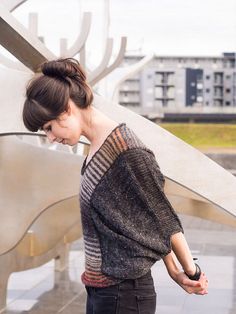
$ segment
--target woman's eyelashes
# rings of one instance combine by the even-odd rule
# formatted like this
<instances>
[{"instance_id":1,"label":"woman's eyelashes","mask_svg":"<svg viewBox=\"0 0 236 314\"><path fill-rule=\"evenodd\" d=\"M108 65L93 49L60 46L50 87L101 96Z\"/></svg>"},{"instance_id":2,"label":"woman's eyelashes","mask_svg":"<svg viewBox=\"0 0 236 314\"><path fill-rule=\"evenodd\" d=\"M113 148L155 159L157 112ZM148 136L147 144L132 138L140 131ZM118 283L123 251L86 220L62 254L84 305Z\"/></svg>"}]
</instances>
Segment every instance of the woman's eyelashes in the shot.
<instances>
[{"instance_id":1,"label":"woman's eyelashes","mask_svg":"<svg viewBox=\"0 0 236 314\"><path fill-rule=\"evenodd\" d=\"M52 129L50 124L49 126L48 126L44 128L44 132L47 133L51 131Z\"/></svg>"}]
</instances>

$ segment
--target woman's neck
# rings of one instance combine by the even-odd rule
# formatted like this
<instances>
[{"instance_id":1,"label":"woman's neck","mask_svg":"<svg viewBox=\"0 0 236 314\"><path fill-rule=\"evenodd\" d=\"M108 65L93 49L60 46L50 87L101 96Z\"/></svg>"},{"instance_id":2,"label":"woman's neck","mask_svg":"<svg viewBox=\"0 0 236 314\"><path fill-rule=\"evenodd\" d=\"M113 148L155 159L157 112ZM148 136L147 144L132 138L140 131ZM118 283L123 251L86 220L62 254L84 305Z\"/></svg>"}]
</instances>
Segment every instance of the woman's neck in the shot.
<instances>
[{"instance_id":1,"label":"woman's neck","mask_svg":"<svg viewBox=\"0 0 236 314\"><path fill-rule=\"evenodd\" d=\"M92 155L102 144L106 138L110 133L118 124L116 121L111 119L100 111L92 106L88 109L90 110L89 114L85 113L83 121L84 121L84 123L82 129L82 134L89 140L91 144L90 147L90 151Z\"/></svg>"}]
</instances>

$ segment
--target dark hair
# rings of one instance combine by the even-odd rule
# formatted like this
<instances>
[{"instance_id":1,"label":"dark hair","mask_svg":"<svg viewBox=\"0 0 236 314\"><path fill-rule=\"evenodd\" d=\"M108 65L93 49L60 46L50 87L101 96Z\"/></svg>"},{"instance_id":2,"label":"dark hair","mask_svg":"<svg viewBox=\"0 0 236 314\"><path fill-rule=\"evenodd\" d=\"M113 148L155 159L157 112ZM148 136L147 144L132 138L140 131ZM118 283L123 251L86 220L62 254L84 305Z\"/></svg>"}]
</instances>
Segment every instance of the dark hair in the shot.
<instances>
[{"instance_id":1,"label":"dark hair","mask_svg":"<svg viewBox=\"0 0 236 314\"><path fill-rule=\"evenodd\" d=\"M65 59L60 59L46 62L41 65L39 69L41 73L36 75L28 84L26 91L26 98L23 109L23 121L26 128L33 132L37 132L45 123L58 117L62 113L68 109L68 102L70 98L81 110L91 105L93 98L92 90L91 89L86 81L86 76L84 71L77 60L72 58L67 58Z\"/></svg>"}]
</instances>

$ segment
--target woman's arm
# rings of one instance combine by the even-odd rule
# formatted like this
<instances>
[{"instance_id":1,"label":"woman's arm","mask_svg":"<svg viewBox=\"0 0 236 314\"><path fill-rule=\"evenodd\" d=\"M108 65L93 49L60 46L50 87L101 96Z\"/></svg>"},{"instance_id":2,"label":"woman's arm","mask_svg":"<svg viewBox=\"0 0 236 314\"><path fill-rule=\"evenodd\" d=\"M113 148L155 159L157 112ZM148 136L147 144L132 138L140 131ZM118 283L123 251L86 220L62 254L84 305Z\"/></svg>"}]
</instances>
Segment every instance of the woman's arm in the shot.
<instances>
[{"instance_id":1,"label":"woman's arm","mask_svg":"<svg viewBox=\"0 0 236 314\"><path fill-rule=\"evenodd\" d=\"M186 274L186 273L191 276L195 274L196 270L196 266L194 262L189 248L185 238L182 232L172 235L171 239L172 251L168 255L163 258L164 263L171 278L179 284L183 289L189 293L202 294L202 295L207 293L208 281L204 273L202 273L198 281L190 280ZM181 265L184 270L180 270L178 266L177 259Z\"/></svg>"},{"instance_id":2,"label":"woman's arm","mask_svg":"<svg viewBox=\"0 0 236 314\"><path fill-rule=\"evenodd\" d=\"M180 232L173 235L172 235L171 239L171 243L172 249L176 256L184 271L185 272L189 275L194 275L195 271L196 271L196 267L188 245L186 240L182 232Z\"/></svg>"}]
</instances>

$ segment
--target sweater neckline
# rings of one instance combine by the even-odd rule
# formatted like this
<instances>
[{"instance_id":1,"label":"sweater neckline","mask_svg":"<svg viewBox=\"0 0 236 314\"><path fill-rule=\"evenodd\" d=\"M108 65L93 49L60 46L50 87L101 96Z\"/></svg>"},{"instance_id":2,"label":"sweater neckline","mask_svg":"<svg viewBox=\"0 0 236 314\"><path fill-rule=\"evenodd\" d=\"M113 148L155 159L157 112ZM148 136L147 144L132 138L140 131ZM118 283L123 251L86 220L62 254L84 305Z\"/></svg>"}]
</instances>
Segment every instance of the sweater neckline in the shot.
<instances>
[{"instance_id":1,"label":"sweater neckline","mask_svg":"<svg viewBox=\"0 0 236 314\"><path fill-rule=\"evenodd\" d=\"M118 124L115 128L113 128L109 134L107 136L101 145L95 153L93 154L88 163L87 162L88 154L85 158L82 165L81 170L81 175L84 175L85 171L87 170L91 163L95 158L99 152L100 152L102 148L106 143L108 140L117 129L127 124L123 122L123 123Z\"/></svg>"}]
</instances>

